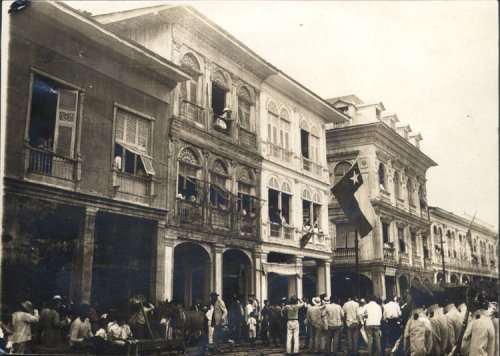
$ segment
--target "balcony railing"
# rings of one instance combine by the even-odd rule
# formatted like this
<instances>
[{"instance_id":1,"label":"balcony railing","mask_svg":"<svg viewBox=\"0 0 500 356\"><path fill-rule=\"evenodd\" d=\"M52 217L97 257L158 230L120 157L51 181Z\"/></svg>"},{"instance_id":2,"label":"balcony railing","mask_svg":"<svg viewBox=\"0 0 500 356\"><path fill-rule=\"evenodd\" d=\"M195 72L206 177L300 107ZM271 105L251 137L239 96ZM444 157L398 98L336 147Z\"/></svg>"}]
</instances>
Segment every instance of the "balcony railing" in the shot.
<instances>
[{"instance_id":1,"label":"balcony railing","mask_svg":"<svg viewBox=\"0 0 500 356\"><path fill-rule=\"evenodd\" d=\"M283 148L272 143L269 143L271 156L280 160L287 163L291 163L293 153Z\"/></svg>"},{"instance_id":2,"label":"balcony railing","mask_svg":"<svg viewBox=\"0 0 500 356\"><path fill-rule=\"evenodd\" d=\"M256 231L256 217L242 216L240 218L240 231L243 233L254 234Z\"/></svg>"},{"instance_id":3,"label":"balcony railing","mask_svg":"<svg viewBox=\"0 0 500 356\"><path fill-rule=\"evenodd\" d=\"M150 190L151 178L134 175L122 172L116 172L116 179L113 185L117 188L118 192L139 197L150 197Z\"/></svg>"},{"instance_id":4,"label":"balcony railing","mask_svg":"<svg viewBox=\"0 0 500 356\"><path fill-rule=\"evenodd\" d=\"M384 247L384 260L388 261L389 262L395 262L395 250L394 248L390 248Z\"/></svg>"},{"instance_id":5,"label":"balcony railing","mask_svg":"<svg viewBox=\"0 0 500 356\"><path fill-rule=\"evenodd\" d=\"M335 251L335 256L337 259L341 259L354 260L356 252L355 253L355 248L337 248Z\"/></svg>"},{"instance_id":6,"label":"balcony railing","mask_svg":"<svg viewBox=\"0 0 500 356\"><path fill-rule=\"evenodd\" d=\"M204 108L183 99L181 101L181 117L183 117L198 123L203 124L204 124L204 116L203 114Z\"/></svg>"},{"instance_id":7,"label":"balcony railing","mask_svg":"<svg viewBox=\"0 0 500 356\"><path fill-rule=\"evenodd\" d=\"M29 154L28 171L31 172L63 179L68 180L74 180L74 175L76 163L76 160L65 157L46 150L29 147Z\"/></svg>"},{"instance_id":8,"label":"balcony railing","mask_svg":"<svg viewBox=\"0 0 500 356\"><path fill-rule=\"evenodd\" d=\"M230 211L212 207L210 210L210 222L212 227L230 228L231 226L231 216Z\"/></svg>"},{"instance_id":9,"label":"balcony railing","mask_svg":"<svg viewBox=\"0 0 500 356\"><path fill-rule=\"evenodd\" d=\"M269 235L271 238L275 238L284 239L288 241L293 241L295 236L294 237L295 228L292 226L288 226L270 222L269 225L270 226Z\"/></svg>"},{"instance_id":10,"label":"balcony railing","mask_svg":"<svg viewBox=\"0 0 500 356\"><path fill-rule=\"evenodd\" d=\"M420 267L422 267L422 262L420 256L413 254L412 256L412 260L413 266Z\"/></svg>"},{"instance_id":11,"label":"balcony railing","mask_svg":"<svg viewBox=\"0 0 500 356\"><path fill-rule=\"evenodd\" d=\"M302 167L304 171L312 172L313 174L317 176L321 176L321 165L318 164L304 157L302 157Z\"/></svg>"},{"instance_id":12,"label":"balcony railing","mask_svg":"<svg viewBox=\"0 0 500 356\"><path fill-rule=\"evenodd\" d=\"M252 148L257 149L256 144L256 134L247 130L243 128L240 128L239 132L239 136L240 142L244 146Z\"/></svg>"},{"instance_id":13,"label":"balcony railing","mask_svg":"<svg viewBox=\"0 0 500 356\"><path fill-rule=\"evenodd\" d=\"M409 265L409 257L408 253L404 252L400 252L399 255L399 259L401 264L408 265Z\"/></svg>"},{"instance_id":14,"label":"balcony railing","mask_svg":"<svg viewBox=\"0 0 500 356\"><path fill-rule=\"evenodd\" d=\"M381 200L385 201L389 203L391 202L391 198L390 193L384 190L381 190L380 193Z\"/></svg>"},{"instance_id":15,"label":"balcony railing","mask_svg":"<svg viewBox=\"0 0 500 356\"><path fill-rule=\"evenodd\" d=\"M177 203L177 215L179 216L180 222L184 223L197 224L202 224L202 207L199 203L195 202L189 202L178 198Z\"/></svg>"}]
</instances>

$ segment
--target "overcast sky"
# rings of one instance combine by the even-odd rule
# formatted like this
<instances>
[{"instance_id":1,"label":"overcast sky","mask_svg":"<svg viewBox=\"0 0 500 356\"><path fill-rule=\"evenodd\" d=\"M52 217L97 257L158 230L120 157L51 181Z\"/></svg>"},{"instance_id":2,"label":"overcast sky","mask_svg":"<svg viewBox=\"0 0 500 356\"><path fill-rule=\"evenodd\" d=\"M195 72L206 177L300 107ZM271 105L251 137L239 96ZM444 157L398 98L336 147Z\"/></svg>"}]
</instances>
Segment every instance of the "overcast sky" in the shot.
<instances>
[{"instance_id":1,"label":"overcast sky","mask_svg":"<svg viewBox=\"0 0 500 356\"><path fill-rule=\"evenodd\" d=\"M395 112L402 123L409 123L414 132L421 132L424 139L421 143L422 151L439 164L429 170L427 176L428 203L432 206L437 206L460 215L477 213L478 217L498 227L498 11L496 1L453 1L433 2L411 1L371 2L357 1L281 2L205 1L191 4L270 62L321 96L327 98L354 93L366 102L382 101L388 111ZM78 1L68 3L72 6L97 14L162 3L159 1L123 1L97 2Z\"/></svg>"}]
</instances>

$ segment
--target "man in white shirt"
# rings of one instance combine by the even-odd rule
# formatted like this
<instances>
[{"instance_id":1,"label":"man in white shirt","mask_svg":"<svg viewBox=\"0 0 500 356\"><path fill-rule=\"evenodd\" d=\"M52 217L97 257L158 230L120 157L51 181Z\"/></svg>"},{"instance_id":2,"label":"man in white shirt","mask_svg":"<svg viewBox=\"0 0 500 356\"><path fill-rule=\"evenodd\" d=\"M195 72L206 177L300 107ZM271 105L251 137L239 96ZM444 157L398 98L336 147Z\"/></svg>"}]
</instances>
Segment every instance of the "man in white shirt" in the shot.
<instances>
[{"instance_id":1,"label":"man in white shirt","mask_svg":"<svg viewBox=\"0 0 500 356\"><path fill-rule=\"evenodd\" d=\"M357 354L358 350L358 346L359 330L362 324L362 317L360 314L360 308L358 303L357 303L352 296L343 306L343 311L345 316L345 320L347 328L347 332L348 350L349 355Z\"/></svg>"},{"instance_id":2,"label":"man in white shirt","mask_svg":"<svg viewBox=\"0 0 500 356\"><path fill-rule=\"evenodd\" d=\"M373 355L372 348L373 342L375 342L376 350L376 355L379 356L381 355L381 332L380 327L383 314L381 305L381 301L379 297L372 296L369 298L370 302L366 306L365 311L366 323L367 345L369 356Z\"/></svg>"},{"instance_id":3,"label":"man in white shirt","mask_svg":"<svg viewBox=\"0 0 500 356\"><path fill-rule=\"evenodd\" d=\"M383 317L386 322L386 330L385 328L387 334L385 339L389 342L391 349L394 345L400 336L400 320L402 313L396 296L394 299L385 304L383 310ZM382 346L385 346L384 342Z\"/></svg>"}]
</instances>

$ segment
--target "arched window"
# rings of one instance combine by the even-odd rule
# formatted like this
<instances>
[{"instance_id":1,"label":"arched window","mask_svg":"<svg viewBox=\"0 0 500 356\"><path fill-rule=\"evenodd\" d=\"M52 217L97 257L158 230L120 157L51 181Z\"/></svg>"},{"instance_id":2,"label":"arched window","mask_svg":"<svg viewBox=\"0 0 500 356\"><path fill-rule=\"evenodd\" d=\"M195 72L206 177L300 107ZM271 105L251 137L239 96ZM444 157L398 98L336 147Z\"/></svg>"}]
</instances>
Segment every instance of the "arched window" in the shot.
<instances>
[{"instance_id":1,"label":"arched window","mask_svg":"<svg viewBox=\"0 0 500 356\"><path fill-rule=\"evenodd\" d=\"M275 177L271 177L268 186L268 199L269 217L269 221L274 224L283 224L287 225L291 223L290 219L291 217L291 191L290 186L287 182L283 182L280 189L279 181ZM280 231L271 227L271 237L279 237Z\"/></svg>"},{"instance_id":2,"label":"arched window","mask_svg":"<svg viewBox=\"0 0 500 356\"><path fill-rule=\"evenodd\" d=\"M284 150L289 151L290 149L290 139L289 141L291 126L289 115L288 112L285 108L282 108L280 112L280 119L279 126L280 124L279 130L280 134L279 141L280 145Z\"/></svg>"},{"instance_id":3,"label":"arched window","mask_svg":"<svg viewBox=\"0 0 500 356\"><path fill-rule=\"evenodd\" d=\"M198 91L198 84L200 72L200 66L197 60L193 54L188 53L183 56L181 62L181 66L191 75L191 79L187 81L181 83L181 93L182 99L190 102L197 105Z\"/></svg>"},{"instance_id":4,"label":"arched window","mask_svg":"<svg viewBox=\"0 0 500 356\"><path fill-rule=\"evenodd\" d=\"M251 218L255 218L257 213L258 201L256 197L256 189L254 179L252 174L249 169L244 168L240 170L237 177L238 189L238 205L237 203L238 210L244 219ZM243 232L251 232L253 231L248 231L250 226L242 223L241 227Z\"/></svg>"},{"instance_id":5,"label":"arched window","mask_svg":"<svg viewBox=\"0 0 500 356\"><path fill-rule=\"evenodd\" d=\"M211 107L214 117L214 127L218 130L227 134L230 134L231 130L231 122L232 124L231 112L224 112L224 110L227 106L227 95L230 91L229 86L227 82L226 76L219 70L215 70L211 76L211 86L212 90L211 95Z\"/></svg>"},{"instance_id":6,"label":"arched window","mask_svg":"<svg viewBox=\"0 0 500 356\"><path fill-rule=\"evenodd\" d=\"M226 186L228 180L228 176L227 169L224 163L219 160L215 160L212 165L210 169L210 204L213 209L224 210L229 210L230 195L228 190Z\"/></svg>"},{"instance_id":7,"label":"arched window","mask_svg":"<svg viewBox=\"0 0 500 356\"><path fill-rule=\"evenodd\" d=\"M434 235L437 235L438 233L437 226L434 226L433 229Z\"/></svg>"},{"instance_id":8,"label":"arched window","mask_svg":"<svg viewBox=\"0 0 500 356\"><path fill-rule=\"evenodd\" d=\"M340 162L335 166L334 171L335 180L335 184L341 180L339 179L342 179L351 167L351 164L348 162Z\"/></svg>"},{"instance_id":9,"label":"arched window","mask_svg":"<svg viewBox=\"0 0 500 356\"><path fill-rule=\"evenodd\" d=\"M386 176L385 167L383 163L381 163L380 162L378 171L379 179L379 185L381 190L384 191L386 190Z\"/></svg>"},{"instance_id":10,"label":"arched window","mask_svg":"<svg viewBox=\"0 0 500 356\"><path fill-rule=\"evenodd\" d=\"M291 162L291 157L292 159L290 138L291 132L291 126L290 117L287 109L284 107L279 111L274 103L270 101L267 106L268 114L268 141L271 143L270 148L270 152L273 157L288 163Z\"/></svg>"},{"instance_id":11,"label":"arched window","mask_svg":"<svg viewBox=\"0 0 500 356\"><path fill-rule=\"evenodd\" d=\"M306 231L313 227L316 232L318 232L321 225L321 207L319 194L316 191L313 195L307 188L302 191L302 207L303 223L303 227Z\"/></svg>"},{"instance_id":12,"label":"arched window","mask_svg":"<svg viewBox=\"0 0 500 356\"><path fill-rule=\"evenodd\" d=\"M177 199L186 200L191 203L196 203L200 201L200 195L202 185L200 184L199 177L201 173L200 164L197 155L193 149L189 148L185 148L180 151L178 158L178 178Z\"/></svg>"},{"instance_id":13,"label":"arched window","mask_svg":"<svg viewBox=\"0 0 500 356\"><path fill-rule=\"evenodd\" d=\"M394 180L393 178L394 186L394 191L396 198L401 199L401 188L400 177L399 172L395 171L394 174Z\"/></svg>"},{"instance_id":14,"label":"arched window","mask_svg":"<svg viewBox=\"0 0 500 356\"><path fill-rule=\"evenodd\" d=\"M238 115L239 123L241 127L247 130L251 130L251 108L252 102L250 93L247 88L243 86L238 91Z\"/></svg>"}]
</instances>

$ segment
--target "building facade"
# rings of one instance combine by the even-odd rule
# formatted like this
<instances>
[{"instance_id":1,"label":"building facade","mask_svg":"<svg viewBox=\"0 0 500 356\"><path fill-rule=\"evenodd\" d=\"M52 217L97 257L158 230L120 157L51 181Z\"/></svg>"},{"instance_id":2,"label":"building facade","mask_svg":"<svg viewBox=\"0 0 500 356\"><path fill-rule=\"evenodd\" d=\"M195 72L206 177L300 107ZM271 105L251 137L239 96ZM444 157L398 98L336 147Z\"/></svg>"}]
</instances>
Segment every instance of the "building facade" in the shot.
<instances>
[{"instance_id":1,"label":"building facade","mask_svg":"<svg viewBox=\"0 0 500 356\"><path fill-rule=\"evenodd\" d=\"M442 280L453 283L465 283L478 280L492 280L498 282L498 234L494 228L474 217L464 218L437 207L429 207L430 218L432 223L431 228L431 248L434 252L433 256L434 272L434 281L438 282ZM466 236L470 227L471 233L470 244ZM443 263L445 272L443 276Z\"/></svg>"},{"instance_id":2,"label":"building facade","mask_svg":"<svg viewBox=\"0 0 500 356\"><path fill-rule=\"evenodd\" d=\"M54 294L66 295L76 302L98 301L104 307L126 305L130 294L141 293L154 299L161 294L157 281L165 279L165 272L155 260L167 217L167 190L164 182L167 177L167 151L164 139L172 112L171 93L178 83L190 78L181 68L153 53L118 37L92 20L61 3L36 2L10 18L10 33L7 87L6 129L2 251L2 302L9 305L27 299L37 303L45 302Z\"/></svg>"},{"instance_id":3,"label":"building facade","mask_svg":"<svg viewBox=\"0 0 500 356\"><path fill-rule=\"evenodd\" d=\"M366 103L353 95L328 100L338 109L350 117L349 123L331 126L327 133L327 157L332 185L342 178L354 161L358 162L368 194L376 215L375 227L370 234L360 240L359 247L361 282L361 295L367 295L372 293L384 297L404 294L413 279L432 280L434 276L429 267L433 266L431 250L431 226L426 199L426 174L428 169L437 164L419 149L420 134L412 134L411 129L408 125L399 125L397 115L388 112L382 103ZM335 198L332 197L329 213L330 219L335 225L335 237L332 241L334 253L332 277L333 293L346 297L348 293L353 293L351 281L355 278L355 232L353 227L349 224Z\"/></svg>"}]
</instances>

